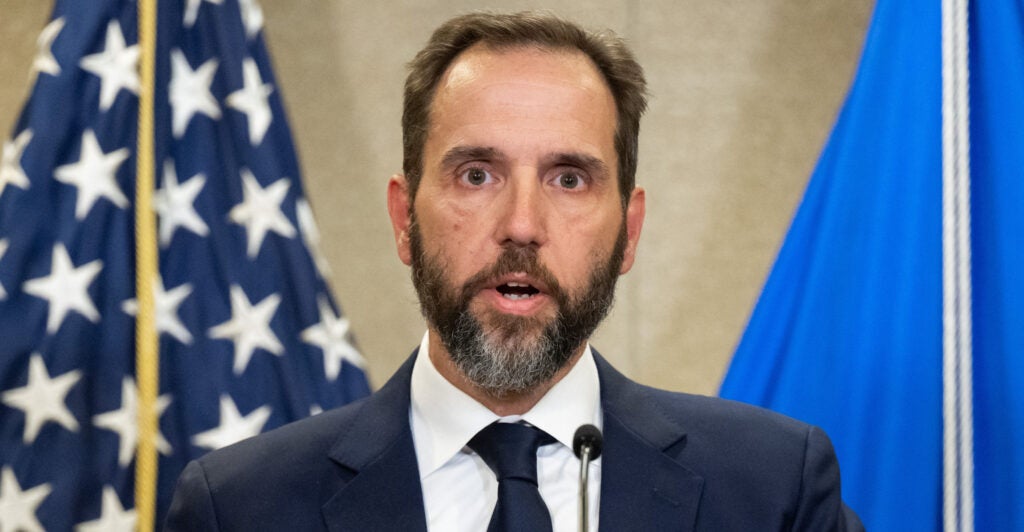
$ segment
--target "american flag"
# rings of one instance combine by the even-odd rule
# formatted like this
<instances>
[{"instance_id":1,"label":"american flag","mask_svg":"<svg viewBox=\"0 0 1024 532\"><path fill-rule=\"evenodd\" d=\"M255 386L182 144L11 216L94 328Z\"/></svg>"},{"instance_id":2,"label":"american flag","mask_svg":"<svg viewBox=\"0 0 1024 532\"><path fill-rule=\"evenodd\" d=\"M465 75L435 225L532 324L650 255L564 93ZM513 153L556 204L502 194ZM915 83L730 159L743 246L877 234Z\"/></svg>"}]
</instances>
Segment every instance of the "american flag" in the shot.
<instances>
[{"instance_id":1,"label":"american flag","mask_svg":"<svg viewBox=\"0 0 1024 532\"><path fill-rule=\"evenodd\" d=\"M255 0L175 0L159 2L155 86L155 209L158 223L159 277L153 285L159 345L158 519L166 511L177 475L187 461L222 446L366 395L369 388L346 321L329 293L311 208L303 196L298 164L261 30L264 16ZM128 530L136 527L134 462L138 443L135 335L135 193L140 49L137 0L57 0L49 23L42 30L32 68L32 90L14 130L4 142L0 170L0 530Z\"/></svg>"}]
</instances>

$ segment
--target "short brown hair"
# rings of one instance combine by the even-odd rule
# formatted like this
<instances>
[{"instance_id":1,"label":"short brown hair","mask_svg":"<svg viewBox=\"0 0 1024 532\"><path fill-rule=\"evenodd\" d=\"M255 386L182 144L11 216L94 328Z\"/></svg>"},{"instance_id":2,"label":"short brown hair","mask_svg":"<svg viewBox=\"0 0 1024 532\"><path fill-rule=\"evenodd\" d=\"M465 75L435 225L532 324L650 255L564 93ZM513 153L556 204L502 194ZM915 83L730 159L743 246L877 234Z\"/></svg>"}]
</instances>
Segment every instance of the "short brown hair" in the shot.
<instances>
[{"instance_id":1,"label":"short brown hair","mask_svg":"<svg viewBox=\"0 0 1024 532\"><path fill-rule=\"evenodd\" d=\"M436 87L446 70L459 54L478 43L500 49L524 46L533 46L552 49L577 49L590 58L604 78L616 103L617 123L614 142L617 154L620 193L624 207L635 185L640 118L646 107L646 83L642 69L623 40L609 31L600 33L588 31L573 23L549 14L532 12L511 14L476 13L459 16L449 20L435 31L426 45L409 64L409 74L406 80L402 123L403 131L403 169L409 184L409 197L414 198L422 176L423 152L429 127L431 106Z\"/></svg>"}]
</instances>

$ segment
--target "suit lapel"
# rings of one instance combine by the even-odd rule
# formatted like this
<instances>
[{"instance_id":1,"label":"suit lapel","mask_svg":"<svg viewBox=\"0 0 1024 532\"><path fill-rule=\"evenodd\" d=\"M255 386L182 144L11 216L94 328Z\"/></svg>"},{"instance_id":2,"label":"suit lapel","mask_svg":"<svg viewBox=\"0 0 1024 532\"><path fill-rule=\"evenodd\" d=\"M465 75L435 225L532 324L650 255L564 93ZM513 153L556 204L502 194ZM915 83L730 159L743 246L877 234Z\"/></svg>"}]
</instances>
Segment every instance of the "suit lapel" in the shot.
<instances>
[{"instance_id":1,"label":"suit lapel","mask_svg":"<svg viewBox=\"0 0 1024 532\"><path fill-rule=\"evenodd\" d=\"M408 420L411 371L415 352L380 391L368 398L344 434L338 438L328 456L339 465L343 486L322 508L325 523L329 530L395 530L426 531L425 515L414 447Z\"/></svg>"},{"instance_id":2,"label":"suit lapel","mask_svg":"<svg viewBox=\"0 0 1024 532\"><path fill-rule=\"evenodd\" d=\"M595 353L601 382L602 406L604 414L604 449L602 453L601 493L599 522L601 530L693 530L704 482L702 478L672 458L686 445L685 429L659 411L648 389L625 378Z\"/></svg>"}]
</instances>

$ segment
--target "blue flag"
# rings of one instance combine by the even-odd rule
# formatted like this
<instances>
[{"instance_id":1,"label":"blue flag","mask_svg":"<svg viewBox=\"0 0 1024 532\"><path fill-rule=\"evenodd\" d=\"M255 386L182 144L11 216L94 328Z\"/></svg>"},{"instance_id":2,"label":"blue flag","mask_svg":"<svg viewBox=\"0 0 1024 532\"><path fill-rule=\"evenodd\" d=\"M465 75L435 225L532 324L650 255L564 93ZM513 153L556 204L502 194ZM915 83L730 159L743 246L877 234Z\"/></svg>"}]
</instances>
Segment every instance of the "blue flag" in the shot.
<instances>
[{"instance_id":1,"label":"blue flag","mask_svg":"<svg viewBox=\"0 0 1024 532\"><path fill-rule=\"evenodd\" d=\"M312 212L302 193L299 167L261 31L263 16L255 0L183 0L159 3L155 87L156 186L154 202L158 225L159 276L153 287L159 343L158 518L166 511L177 475L186 463L206 452L368 394L361 357L324 280ZM140 53L136 0L57 0L51 20L42 31L32 69L33 89L14 130L3 144L0 187L0 530L132 529L134 525L134 458L138 442L135 334L135 183Z\"/></svg>"},{"instance_id":2,"label":"blue flag","mask_svg":"<svg viewBox=\"0 0 1024 532\"><path fill-rule=\"evenodd\" d=\"M943 54L941 1L878 0L858 74L723 382L720 395L762 405L824 427L833 438L842 468L844 497L870 530L939 530L943 528L944 469L943 348L943 311ZM973 472L974 501L961 507L973 510L977 530L1024 530L1024 273L1024 86L1024 23L1019 2L1012 0L970 2L968 29L970 196L970 282L973 292L973 394L973 455L960 457L966 472ZM956 433L955 439L972 437L968 430Z\"/></svg>"}]
</instances>

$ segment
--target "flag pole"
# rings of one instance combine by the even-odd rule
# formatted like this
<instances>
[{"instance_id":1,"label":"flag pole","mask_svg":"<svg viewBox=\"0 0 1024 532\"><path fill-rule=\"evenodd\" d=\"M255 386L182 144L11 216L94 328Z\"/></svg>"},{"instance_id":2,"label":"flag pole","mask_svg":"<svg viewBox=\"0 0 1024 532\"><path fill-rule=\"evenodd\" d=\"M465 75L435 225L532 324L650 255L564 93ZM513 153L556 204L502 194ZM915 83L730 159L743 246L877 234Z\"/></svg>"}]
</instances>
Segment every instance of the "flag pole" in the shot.
<instances>
[{"instance_id":1,"label":"flag pole","mask_svg":"<svg viewBox=\"0 0 1024 532\"><path fill-rule=\"evenodd\" d=\"M970 166L968 34L968 0L944 0L942 5L943 159L943 381L943 522L945 532L974 532L973 392L972 308L970 214Z\"/></svg>"},{"instance_id":2,"label":"flag pole","mask_svg":"<svg viewBox=\"0 0 1024 532\"><path fill-rule=\"evenodd\" d=\"M138 16L140 55L140 83L138 120L135 218L136 262L136 294L138 305L136 320L136 374L139 393L138 422L139 439L136 460L135 505L137 513L137 531L148 532L154 529L156 501L157 463L156 449L157 415L155 406L158 394L158 364L159 358L155 318L154 286L158 273L155 221L152 199L155 179L154 148L154 106L157 0L138 0Z\"/></svg>"}]
</instances>

